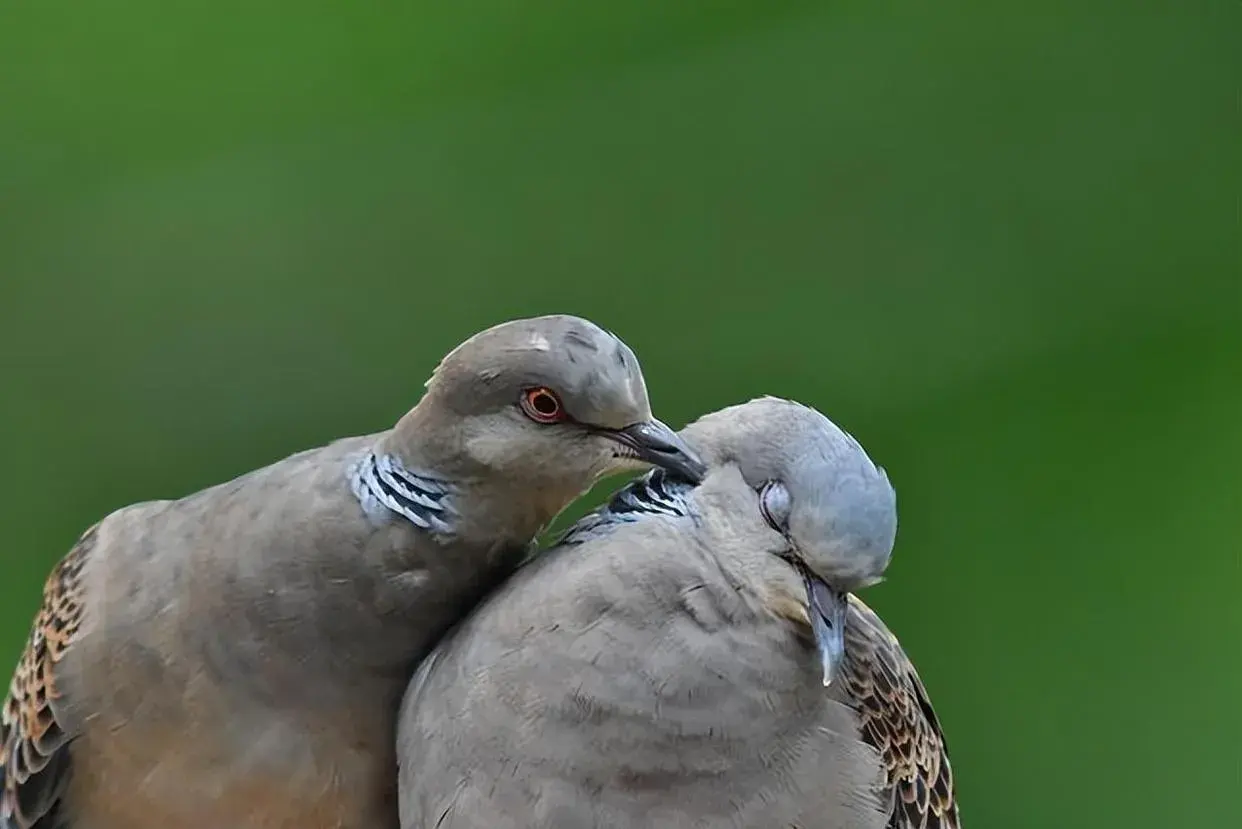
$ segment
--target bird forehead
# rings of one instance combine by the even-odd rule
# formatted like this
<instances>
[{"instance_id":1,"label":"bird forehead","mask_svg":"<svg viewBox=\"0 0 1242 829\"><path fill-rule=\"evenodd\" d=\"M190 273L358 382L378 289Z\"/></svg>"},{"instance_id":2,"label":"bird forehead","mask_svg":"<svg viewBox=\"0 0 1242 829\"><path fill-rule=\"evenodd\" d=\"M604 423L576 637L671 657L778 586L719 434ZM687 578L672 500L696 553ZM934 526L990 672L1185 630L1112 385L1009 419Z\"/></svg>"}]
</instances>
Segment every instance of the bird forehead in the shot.
<instances>
[{"instance_id":1,"label":"bird forehead","mask_svg":"<svg viewBox=\"0 0 1242 829\"><path fill-rule=\"evenodd\" d=\"M582 422L605 427L621 427L651 417L643 375L633 351L615 335L582 318L565 315L553 315L503 323L476 334L449 354L437 369L432 381L455 409L462 412L485 412L510 401L523 389L545 385L561 396L569 414Z\"/></svg>"},{"instance_id":2,"label":"bird forehead","mask_svg":"<svg viewBox=\"0 0 1242 829\"><path fill-rule=\"evenodd\" d=\"M580 422L598 426L619 428L650 417L649 405L642 374L616 371L610 363L596 360L570 359L564 349L553 347L547 351L528 349L506 351L495 355L495 359L446 377L450 393L462 402L463 410L488 411L492 406L514 400L522 390L538 387L548 387L561 398L569 414Z\"/></svg>"},{"instance_id":3,"label":"bird forehead","mask_svg":"<svg viewBox=\"0 0 1242 829\"><path fill-rule=\"evenodd\" d=\"M772 398L761 398L707 415L689 426L682 434L713 464L735 464L750 486L759 487L769 480L779 480L787 489L791 502L791 530L799 545L833 559L849 555L884 561L891 552L896 528L896 496L883 470L873 463L859 442L815 409L794 402Z\"/></svg>"},{"instance_id":4,"label":"bird forehead","mask_svg":"<svg viewBox=\"0 0 1242 829\"><path fill-rule=\"evenodd\" d=\"M851 545L860 550L877 550L886 555L891 548L896 528L896 494L881 472L860 468L852 470L842 470L831 476L820 474L817 469L814 480L801 482L801 492L794 490L793 497L802 501L795 511L794 530L821 536L850 539Z\"/></svg>"},{"instance_id":5,"label":"bird forehead","mask_svg":"<svg viewBox=\"0 0 1242 829\"><path fill-rule=\"evenodd\" d=\"M630 348L616 336L597 328L583 330L575 328L566 332L560 345L551 352L556 361L551 368L572 409L577 407L579 415L599 425L622 426L650 416L645 380L637 359Z\"/></svg>"},{"instance_id":6,"label":"bird forehead","mask_svg":"<svg viewBox=\"0 0 1242 829\"><path fill-rule=\"evenodd\" d=\"M686 427L682 434L698 448L710 463L731 463L737 465L749 482L755 486L770 478L781 479L791 486L796 485L794 472L800 467L804 476L820 464L824 475L830 475L832 460L853 452L857 444L821 413L804 405L776 398L763 397L708 414Z\"/></svg>"},{"instance_id":7,"label":"bird forehead","mask_svg":"<svg viewBox=\"0 0 1242 829\"><path fill-rule=\"evenodd\" d=\"M586 371L568 386L568 406L579 418L595 425L619 428L650 417L650 408L644 381L641 374L609 370L606 366L597 366Z\"/></svg>"}]
</instances>

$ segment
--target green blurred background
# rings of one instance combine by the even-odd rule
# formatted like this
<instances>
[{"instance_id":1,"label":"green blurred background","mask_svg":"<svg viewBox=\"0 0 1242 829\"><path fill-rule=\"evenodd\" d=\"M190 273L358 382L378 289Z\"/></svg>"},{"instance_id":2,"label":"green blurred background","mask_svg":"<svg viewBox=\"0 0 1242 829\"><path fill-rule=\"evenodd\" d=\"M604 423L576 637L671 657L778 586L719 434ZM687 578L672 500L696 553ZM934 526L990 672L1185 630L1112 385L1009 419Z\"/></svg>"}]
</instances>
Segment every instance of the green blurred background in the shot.
<instances>
[{"instance_id":1,"label":"green blurred background","mask_svg":"<svg viewBox=\"0 0 1242 829\"><path fill-rule=\"evenodd\" d=\"M1239 4L804 2L504 2L374 4L88 1L6 5L0 30L0 423L5 471L0 500L0 659L16 659L46 569L88 523L126 502L184 494L333 437L383 428L415 401L438 356L472 331L505 318L554 311L582 313L617 331L642 357L656 409L671 423L764 392L818 405L859 437L896 479L903 521L889 582L865 595L901 637L922 671L949 735L968 827L1232 826L1242 771L1239 461L1242 457L1239 237Z\"/></svg>"}]
</instances>

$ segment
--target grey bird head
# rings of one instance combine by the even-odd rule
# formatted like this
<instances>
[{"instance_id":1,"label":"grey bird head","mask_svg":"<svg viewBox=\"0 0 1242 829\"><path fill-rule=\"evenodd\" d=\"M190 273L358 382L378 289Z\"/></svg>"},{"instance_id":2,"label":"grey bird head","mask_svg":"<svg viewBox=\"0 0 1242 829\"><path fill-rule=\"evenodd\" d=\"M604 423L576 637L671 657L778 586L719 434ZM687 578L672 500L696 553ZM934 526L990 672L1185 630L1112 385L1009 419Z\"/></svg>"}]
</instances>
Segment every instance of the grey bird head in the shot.
<instances>
[{"instance_id":1,"label":"grey bird head","mask_svg":"<svg viewBox=\"0 0 1242 829\"><path fill-rule=\"evenodd\" d=\"M632 350L614 335L584 319L567 315L554 315L504 322L478 333L447 354L427 383L427 394L411 415L416 422L422 415L452 421L452 429L439 429L449 444L442 454L466 474L494 475L540 483L565 482L580 490L605 474L655 465L694 482L701 479L705 466L678 435L652 415L642 370Z\"/></svg>"},{"instance_id":2,"label":"grey bird head","mask_svg":"<svg viewBox=\"0 0 1242 829\"><path fill-rule=\"evenodd\" d=\"M859 443L820 413L793 401L764 397L706 415L682 430L682 435L699 450L709 466L735 464L748 484L758 492L759 507L765 521L787 540L783 555L802 577L806 591L806 612L821 655L825 685L829 684L844 655L844 628L848 593L879 582L891 558L897 528L895 492L882 468L873 463Z\"/></svg>"}]
</instances>

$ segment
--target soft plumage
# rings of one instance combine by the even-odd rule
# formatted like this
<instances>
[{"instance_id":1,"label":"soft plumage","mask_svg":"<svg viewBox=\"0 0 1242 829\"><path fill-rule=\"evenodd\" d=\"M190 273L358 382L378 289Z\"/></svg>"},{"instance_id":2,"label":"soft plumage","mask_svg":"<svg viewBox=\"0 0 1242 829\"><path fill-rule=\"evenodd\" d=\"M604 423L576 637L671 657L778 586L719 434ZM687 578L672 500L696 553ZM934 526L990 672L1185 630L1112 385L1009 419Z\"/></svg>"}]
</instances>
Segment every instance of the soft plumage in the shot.
<instances>
[{"instance_id":1,"label":"soft plumage","mask_svg":"<svg viewBox=\"0 0 1242 829\"><path fill-rule=\"evenodd\" d=\"M579 318L559 316L512 322L480 332L443 359L419 404L390 431L336 441L175 501L147 502L116 511L87 533L54 571L4 708L0 750L0 829L380 829L397 824L392 736L398 700L414 666L448 627L517 565L538 530L602 474L655 461L693 479L702 467L674 434L651 416L642 374L633 353L618 338Z\"/></svg>"},{"instance_id":2,"label":"soft plumage","mask_svg":"<svg viewBox=\"0 0 1242 829\"><path fill-rule=\"evenodd\" d=\"M897 829L959 826L944 740L916 673L890 632L864 604L840 591L875 583L888 562L895 530L895 501L886 477L853 440L812 409L768 397L705 417L682 432L713 467L698 488L656 472L620 491L607 506L576 524L556 547L515 574L432 653L414 678L403 705L398 735L402 828L458 829L801 826L823 829ZM809 590L821 582L839 602L843 630L814 630ZM827 667L831 684L824 688L824 643L842 639L841 662Z\"/></svg>"},{"instance_id":3,"label":"soft plumage","mask_svg":"<svg viewBox=\"0 0 1242 829\"><path fill-rule=\"evenodd\" d=\"M895 637L873 611L857 597L850 596L846 630L846 654L843 689L849 704L860 714L862 739L879 753L883 764L886 802L891 803L887 829L959 829L960 823L953 778L945 737L917 671Z\"/></svg>"},{"instance_id":4,"label":"soft plumage","mask_svg":"<svg viewBox=\"0 0 1242 829\"><path fill-rule=\"evenodd\" d=\"M26 647L15 671L0 717L0 802L0 818L22 826L43 815L42 821L49 827L63 825L59 812L59 798L67 779L68 753L63 750L68 737L56 719L52 706L62 696L57 683L57 665L76 636L81 621L83 602L80 574L84 560L94 545L98 524L88 529L56 566L45 582L42 603Z\"/></svg>"}]
</instances>

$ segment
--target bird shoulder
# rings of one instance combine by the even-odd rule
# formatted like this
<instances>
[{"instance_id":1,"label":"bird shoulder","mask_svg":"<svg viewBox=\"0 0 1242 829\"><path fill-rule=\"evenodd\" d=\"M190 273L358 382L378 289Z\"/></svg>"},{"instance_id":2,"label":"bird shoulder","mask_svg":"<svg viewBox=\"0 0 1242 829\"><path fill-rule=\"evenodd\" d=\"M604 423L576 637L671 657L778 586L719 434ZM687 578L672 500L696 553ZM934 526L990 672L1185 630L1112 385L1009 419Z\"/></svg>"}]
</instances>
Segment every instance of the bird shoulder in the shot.
<instances>
[{"instance_id":1,"label":"bird shoulder","mask_svg":"<svg viewBox=\"0 0 1242 829\"><path fill-rule=\"evenodd\" d=\"M961 829L952 772L945 737L920 677L894 635L867 605L851 595L846 627L846 687L851 703L860 717L863 740L878 751L892 805L887 829Z\"/></svg>"}]
</instances>

